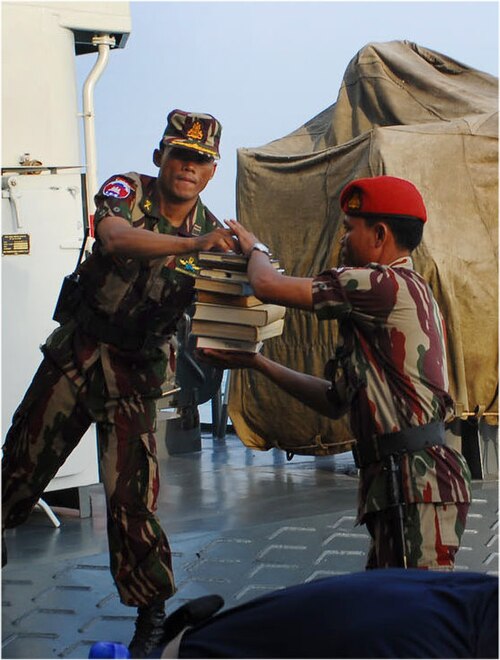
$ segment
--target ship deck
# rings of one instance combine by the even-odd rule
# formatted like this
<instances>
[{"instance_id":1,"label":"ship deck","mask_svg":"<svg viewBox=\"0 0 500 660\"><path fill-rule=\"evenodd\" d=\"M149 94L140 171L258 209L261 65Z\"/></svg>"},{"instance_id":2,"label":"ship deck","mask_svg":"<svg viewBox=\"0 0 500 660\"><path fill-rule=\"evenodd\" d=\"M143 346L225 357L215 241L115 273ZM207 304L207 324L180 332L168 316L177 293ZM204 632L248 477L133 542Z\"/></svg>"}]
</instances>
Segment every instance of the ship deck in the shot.
<instances>
[{"instance_id":1,"label":"ship deck","mask_svg":"<svg viewBox=\"0 0 500 660\"><path fill-rule=\"evenodd\" d=\"M365 529L355 525L357 473L350 453L326 457L295 456L290 462L281 450L261 452L246 448L234 434L229 433L224 440L214 440L209 432L202 432L202 451L169 455L164 440L159 442L161 489L158 513L171 544L178 591L166 607L171 612L189 599L216 592L224 597L227 608L269 591L316 578L364 569L369 538ZM86 658L94 641L114 641L128 644L133 633L135 610L120 604L108 567L104 495L101 484L89 487L92 516L81 518L77 509L54 508L61 524L57 529L43 511L37 507L25 524L6 533L9 562L3 570L2 658ZM457 557L456 570L486 572L498 575L498 480L492 479L473 482L473 499L463 543Z\"/></svg>"}]
</instances>

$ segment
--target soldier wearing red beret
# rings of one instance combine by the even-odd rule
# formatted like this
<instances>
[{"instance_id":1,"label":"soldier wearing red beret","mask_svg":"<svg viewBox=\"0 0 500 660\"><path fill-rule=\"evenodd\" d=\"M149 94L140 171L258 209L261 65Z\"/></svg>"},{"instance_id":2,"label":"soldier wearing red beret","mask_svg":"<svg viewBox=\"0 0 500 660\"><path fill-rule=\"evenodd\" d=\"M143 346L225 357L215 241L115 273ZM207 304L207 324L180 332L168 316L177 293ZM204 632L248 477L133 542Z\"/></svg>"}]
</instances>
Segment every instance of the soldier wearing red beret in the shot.
<instances>
[{"instance_id":1,"label":"soldier wearing red beret","mask_svg":"<svg viewBox=\"0 0 500 660\"><path fill-rule=\"evenodd\" d=\"M462 454L445 444L445 423L453 417L453 401L449 396L444 324L430 287L414 269L411 254L421 241L427 214L421 194L411 182L387 175L354 180L344 188L339 199L344 215L341 243L342 266L307 279L282 275L271 266L267 247L236 221L227 221L249 259L248 275L256 296L263 301L315 312L319 319L338 321L341 341L334 357L326 364L324 378L299 373L258 354L238 354L205 349L199 357L226 368L255 368L285 391L323 415L336 419L348 413L355 444L354 454L360 473L357 522L366 524L372 540L366 568L403 567L443 570L452 569L465 526L470 500L470 471Z\"/></svg>"}]
</instances>

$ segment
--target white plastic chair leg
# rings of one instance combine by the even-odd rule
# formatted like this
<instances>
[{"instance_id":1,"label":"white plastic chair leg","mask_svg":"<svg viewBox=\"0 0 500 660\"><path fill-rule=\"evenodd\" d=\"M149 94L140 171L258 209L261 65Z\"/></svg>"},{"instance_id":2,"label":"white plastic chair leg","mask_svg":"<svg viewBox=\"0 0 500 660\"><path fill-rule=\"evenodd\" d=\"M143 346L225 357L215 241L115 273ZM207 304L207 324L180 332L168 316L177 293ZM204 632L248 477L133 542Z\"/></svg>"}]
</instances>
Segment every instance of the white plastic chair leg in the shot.
<instances>
[{"instance_id":1,"label":"white plastic chair leg","mask_svg":"<svg viewBox=\"0 0 500 660\"><path fill-rule=\"evenodd\" d=\"M56 528L60 527L61 523L48 504L41 498L37 502L36 506L40 507L44 511L51 521Z\"/></svg>"}]
</instances>

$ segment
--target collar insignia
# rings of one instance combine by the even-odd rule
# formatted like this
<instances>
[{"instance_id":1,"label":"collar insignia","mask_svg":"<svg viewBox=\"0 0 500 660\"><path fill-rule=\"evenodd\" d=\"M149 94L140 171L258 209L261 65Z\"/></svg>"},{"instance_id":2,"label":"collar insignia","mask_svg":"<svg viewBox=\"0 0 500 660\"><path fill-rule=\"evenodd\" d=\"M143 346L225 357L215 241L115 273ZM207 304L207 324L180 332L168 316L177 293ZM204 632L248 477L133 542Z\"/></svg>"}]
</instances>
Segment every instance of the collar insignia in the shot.
<instances>
[{"instance_id":1,"label":"collar insignia","mask_svg":"<svg viewBox=\"0 0 500 660\"><path fill-rule=\"evenodd\" d=\"M152 207L152 203L150 199L147 199L144 203L144 207L147 212L149 212L150 211Z\"/></svg>"},{"instance_id":2,"label":"collar insignia","mask_svg":"<svg viewBox=\"0 0 500 660\"><path fill-rule=\"evenodd\" d=\"M179 258L175 270L179 272L196 277L197 273L201 268L196 264L194 257L190 257L185 259Z\"/></svg>"}]
</instances>

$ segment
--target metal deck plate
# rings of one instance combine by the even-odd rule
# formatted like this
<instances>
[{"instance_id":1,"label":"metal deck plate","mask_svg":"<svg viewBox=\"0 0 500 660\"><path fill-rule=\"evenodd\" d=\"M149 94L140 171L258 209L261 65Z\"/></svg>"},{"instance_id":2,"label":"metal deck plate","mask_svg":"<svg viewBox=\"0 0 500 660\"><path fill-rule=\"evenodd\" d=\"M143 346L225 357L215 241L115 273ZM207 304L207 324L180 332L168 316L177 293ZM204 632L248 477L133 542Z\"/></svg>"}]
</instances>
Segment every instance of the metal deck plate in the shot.
<instances>
[{"instance_id":1,"label":"metal deck plate","mask_svg":"<svg viewBox=\"0 0 500 660\"><path fill-rule=\"evenodd\" d=\"M162 485L159 514L171 544L178 591L167 605L170 612L188 599L212 593L222 594L228 608L272 590L330 575L363 570L369 541L365 528L354 526L357 478L350 454L327 458L297 457L287 463L282 452L255 452L243 447L235 437L228 437L225 443L215 443L206 435L202 452L173 457L161 455ZM108 570L102 489L98 485L93 491L93 518L83 520L73 513L58 512L62 525L56 530L44 514L36 510L24 526L6 533L10 562L3 570L2 658L86 658L94 641L114 641L128 644L133 633L135 610L121 605ZM475 482L467 527L457 559L457 570L486 572L498 575L498 481Z\"/></svg>"}]
</instances>

